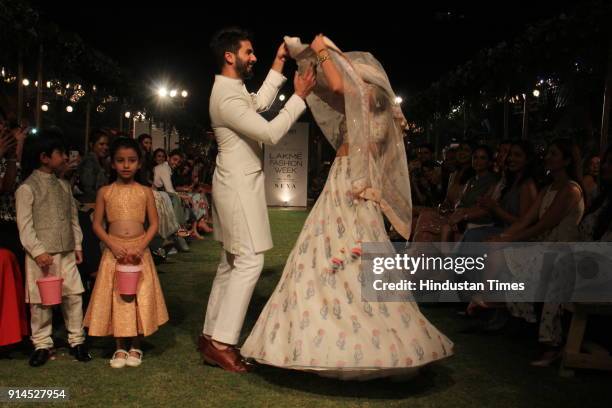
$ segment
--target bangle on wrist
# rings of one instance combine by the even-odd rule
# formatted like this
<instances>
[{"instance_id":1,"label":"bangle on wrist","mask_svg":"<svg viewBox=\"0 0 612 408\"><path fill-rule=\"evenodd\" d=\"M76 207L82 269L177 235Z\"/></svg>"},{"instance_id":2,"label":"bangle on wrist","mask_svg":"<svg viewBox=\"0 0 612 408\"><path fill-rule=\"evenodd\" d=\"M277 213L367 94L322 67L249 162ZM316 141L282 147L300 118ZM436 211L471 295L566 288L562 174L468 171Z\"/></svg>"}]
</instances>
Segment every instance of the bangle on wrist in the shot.
<instances>
[{"instance_id":1,"label":"bangle on wrist","mask_svg":"<svg viewBox=\"0 0 612 408\"><path fill-rule=\"evenodd\" d=\"M330 59L329 55L320 56L320 54L317 58L317 64L320 65L324 62Z\"/></svg>"},{"instance_id":2,"label":"bangle on wrist","mask_svg":"<svg viewBox=\"0 0 612 408\"><path fill-rule=\"evenodd\" d=\"M316 53L317 55L317 63L320 64L330 58L328 50L326 48L320 50Z\"/></svg>"}]
</instances>

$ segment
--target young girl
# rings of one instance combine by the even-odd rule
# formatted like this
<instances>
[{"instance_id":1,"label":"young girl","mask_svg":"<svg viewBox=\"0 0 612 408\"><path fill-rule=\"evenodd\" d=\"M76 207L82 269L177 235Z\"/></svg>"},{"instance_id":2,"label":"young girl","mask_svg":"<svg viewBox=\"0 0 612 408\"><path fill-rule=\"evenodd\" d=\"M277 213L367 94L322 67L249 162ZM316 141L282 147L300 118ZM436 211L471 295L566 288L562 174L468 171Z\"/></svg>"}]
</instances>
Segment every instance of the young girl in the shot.
<instances>
[{"instance_id":1,"label":"young girl","mask_svg":"<svg viewBox=\"0 0 612 408\"><path fill-rule=\"evenodd\" d=\"M121 137L113 142L111 149L112 168L117 175L117 181L100 189L97 195L93 230L106 246L102 258L92 296L85 318L84 326L89 328L89 336L114 336L116 340L116 349L110 362L112 368L121 368L127 366L136 367L141 364L143 353L140 349L140 335L148 336L155 332L159 326L168 321L168 314L154 264L148 246L158 229L158 218L152 190L137 183L134 179L141 165L141 151L136 141L132 139ZM115 266L117 262L137 263L142 261L142 272L136 295L132 296L120 295L116 289ZM107 232L102 224L105 216L108 227ZM148 229L144 228L145 214L148 220ZM127 351L127 339L131 339L131 348Z\"/></svg>"}]
</instances>

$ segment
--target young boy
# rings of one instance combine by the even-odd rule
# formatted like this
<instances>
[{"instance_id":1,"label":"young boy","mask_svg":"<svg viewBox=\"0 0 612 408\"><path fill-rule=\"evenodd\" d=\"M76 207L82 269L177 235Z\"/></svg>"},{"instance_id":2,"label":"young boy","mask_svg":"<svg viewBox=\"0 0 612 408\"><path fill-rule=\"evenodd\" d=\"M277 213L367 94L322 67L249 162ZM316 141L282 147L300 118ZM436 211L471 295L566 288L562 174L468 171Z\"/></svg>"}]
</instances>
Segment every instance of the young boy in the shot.
<instances>
[{"instance_id":1,"label":"young boy","mask_svg":"<svg viewBox=\"0 0 612 408\"><path fill-rule=\"evenodd\" d=\"M30 304L32 340L35 350L30 359L29 364L34 367L42 366L47 362L53 349L52 332L52 307L42 305L36 280L49 275L57 276L63 278L62 294L62 310L67 331L71 354L79 361L86 362L92 359L84 343L85 337L83 329L82 294L84 290L76 265L82 262L82 232L79 225L77 209L68 183L55 175L66 165L67 158L61 135L56 131L44 130L28 138L26 151L29 157L25 164L34 169L32 173L15 192L16 200L17 221L20 238L26 252L26 302Z\"/></svg>"}]
</instances>

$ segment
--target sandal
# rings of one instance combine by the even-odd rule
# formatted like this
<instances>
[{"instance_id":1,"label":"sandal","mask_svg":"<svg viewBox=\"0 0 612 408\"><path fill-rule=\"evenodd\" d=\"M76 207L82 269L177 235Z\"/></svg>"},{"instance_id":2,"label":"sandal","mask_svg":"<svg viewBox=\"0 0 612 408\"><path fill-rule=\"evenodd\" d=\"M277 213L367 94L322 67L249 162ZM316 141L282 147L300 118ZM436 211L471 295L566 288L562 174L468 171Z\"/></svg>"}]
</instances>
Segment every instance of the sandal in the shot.
<instances>
[{"instance_id":1,"label":"sandal","mask_svg":"<svg viewBox=\"0 0 612 408\"><path fill-rule=\"evenodd\" d=\"M143 354L142 350L133 348L132 347L129 351L129 355L126 362L126 365L130 367L137 367L141 365L142 361ZM135 352L138 356L136 357L131 354Z\"/></svg>"},{"instance_id":2,"label":"sandal","mask_svg":"<svg viewBox=\"0 0 612 408\"><path fill-rule=\"evenodd\" d=\"M117 349L114 353L111 360L110 361L110 366L113 368L122 368L126 365L129 355L127 351L123 349ZM117 355L121 353L125 354L123 358Z\"/></svg>"},{"instance_id":3,"label":"sandal","mask_svg":"<svg viewBox=\"0 0 612 408\"><path fill-rule=\"evenodd\" d=\"M177 231L177 235L182 238L186 238L190 236L190 232L187 230L182 228Z\"/></svg>"}]
</instances>

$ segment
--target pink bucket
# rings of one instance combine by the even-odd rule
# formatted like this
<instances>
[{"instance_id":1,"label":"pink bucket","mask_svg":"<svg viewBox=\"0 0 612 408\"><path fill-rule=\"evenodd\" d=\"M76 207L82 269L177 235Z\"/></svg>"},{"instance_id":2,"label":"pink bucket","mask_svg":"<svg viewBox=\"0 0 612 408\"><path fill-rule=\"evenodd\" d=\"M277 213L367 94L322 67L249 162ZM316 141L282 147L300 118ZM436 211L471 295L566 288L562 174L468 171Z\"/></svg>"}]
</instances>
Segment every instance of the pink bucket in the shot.
<instances>
[{"instance_id":1,"label":"pink bucket","mask_svg":"<svg viewBox=\"0 0 612 408\"><path fill-rule=\"evenodd\" d=\"M124 295L134 295L137 293L137 289L141 274L142 270L142 265L121 264L117 263L116 265L117 279L117 287L119 294Z\"/></svg>"},{"instance_id":2,"label":"pink bucket","mask_svg":"<svg viewBox=\"0 0 612 408\"><path fill-rule=\"evenodd\" d=\"M62 301L62 288L63 278L55 276L48 276L36 280L37 286L38 286L42 304L45 306L50 306L60 304Z\"/></svg>"}]
</instances>

